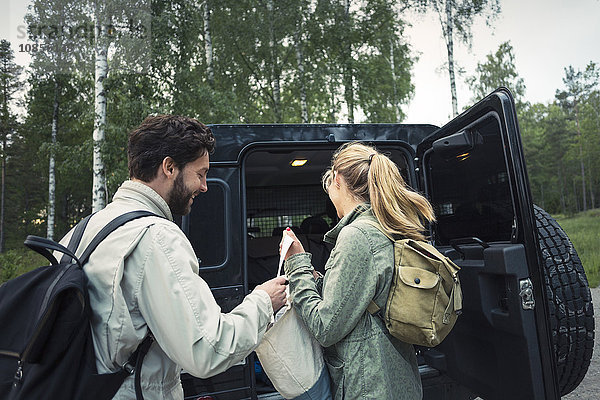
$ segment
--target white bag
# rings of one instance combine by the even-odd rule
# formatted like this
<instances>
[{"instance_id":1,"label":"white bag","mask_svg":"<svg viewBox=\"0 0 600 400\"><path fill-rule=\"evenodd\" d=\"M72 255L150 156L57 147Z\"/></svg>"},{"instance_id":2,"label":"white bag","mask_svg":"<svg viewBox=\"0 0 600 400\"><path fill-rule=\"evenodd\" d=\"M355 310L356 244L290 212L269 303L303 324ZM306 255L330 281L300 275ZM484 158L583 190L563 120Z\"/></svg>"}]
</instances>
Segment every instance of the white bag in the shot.
<instances>
[{"instance_id":1,"label":"white bag","mask_svg":"<svg viewBox=\"0 0 600 400\"><path fill-rule=\"evenodd\" d=\"M295 399L311 391L326 370L320 345L312 336L301 319L297 314L293 307L289 307L271 328L265 334L256 351L258 357L265 372L278 392L286 399ZM324 378L329 390L329 377L327 373ZM307 397L321 400L325 397Z\"/></svg>"},{"instance_id":2,"label":"white bag","mask_svg":"<svg viewBox=\"0 0 600 400\"><path fill-rule=\"evenodd\" d=\"M303 399L318 400L331 399L329 375L323 359L322 347L310 333L301 318L290 304L288 294L288 303L278 315L273 324L267 331L255 351L265 372L278 392L286 399ZM290 236L286 235L282 246L282 254L286 254L291 242L286 240ZM280 259L280 272L284 260Z\"/></svg>"}]
</instances>

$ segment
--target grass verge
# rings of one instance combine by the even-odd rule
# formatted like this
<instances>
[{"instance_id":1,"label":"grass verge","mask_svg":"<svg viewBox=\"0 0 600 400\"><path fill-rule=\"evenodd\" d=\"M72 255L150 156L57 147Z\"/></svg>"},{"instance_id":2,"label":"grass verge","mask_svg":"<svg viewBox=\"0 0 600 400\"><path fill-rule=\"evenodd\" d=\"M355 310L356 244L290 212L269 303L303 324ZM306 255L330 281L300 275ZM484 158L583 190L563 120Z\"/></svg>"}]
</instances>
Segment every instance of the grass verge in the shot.
<instances>
[{"instance_id":1,"label":"grass verge","mask_svg":"<svg viewBox=\"0 0 600 400\"><path fill-rule=\"evenodd\" d=\"M48 265L50 264L44 257L25 247L21 249L15 249L9 250L0 254L0 284L8 280L41 266Z\"/></svg>"},{"instance_id":2,"label":"grass verge","mask_svg":"<svg viewBox=\"0 0 600 400\"><path fill-rule=\"evenodd\" d=\"M590 287L597 287L600 283L600 209L594 209L571 216L565 216L559 215L553 216L570 238L582 262L588 281Z\"/></svg>"}]
</instances>

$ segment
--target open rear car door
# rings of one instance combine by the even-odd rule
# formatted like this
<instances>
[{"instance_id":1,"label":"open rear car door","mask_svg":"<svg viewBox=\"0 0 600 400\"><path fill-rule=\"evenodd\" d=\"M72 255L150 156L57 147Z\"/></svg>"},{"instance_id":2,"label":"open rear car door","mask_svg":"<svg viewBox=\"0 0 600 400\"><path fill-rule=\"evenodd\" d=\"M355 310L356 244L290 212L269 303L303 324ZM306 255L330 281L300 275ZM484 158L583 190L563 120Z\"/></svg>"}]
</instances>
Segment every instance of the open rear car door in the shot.
<instances>
[{"instance_id":1,"label":"open rear car door","mask_svg":"<svg viewBox=\"0 0 600 400\"><path fill-rule=\"evenodd\" d=\"M417 163L420 187L433 204L438 219L431 231L433 243L461 267L460 276L464 297L463 312L453 330L443 343L433 349L422 349L426 362L485 400L524 399L559 399L556 374L544 287L542 263L538 248L531 197L513 98L508 90L499 89L424 140L417 148Z\"/></svg>"}]
</instances>

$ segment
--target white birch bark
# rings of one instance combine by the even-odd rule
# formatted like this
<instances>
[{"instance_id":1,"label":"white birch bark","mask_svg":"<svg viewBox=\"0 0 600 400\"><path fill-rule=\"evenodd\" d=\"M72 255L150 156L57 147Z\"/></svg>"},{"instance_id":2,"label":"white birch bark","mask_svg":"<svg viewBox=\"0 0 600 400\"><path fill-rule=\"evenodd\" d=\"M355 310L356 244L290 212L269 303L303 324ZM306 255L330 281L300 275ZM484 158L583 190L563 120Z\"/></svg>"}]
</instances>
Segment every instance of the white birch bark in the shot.
<instances>
[{"instance_id":1,"label":"white birch bark","mask_svg":"<svg viewBox=\"0 0 600 400\"><path fill-rule=\"evenodd\" d=\"M445 12L446 16L445 27L443 29L446 42L448 57L448 66L450 81L453 115L455 118L458 114L457 96L456 87L453 42L453 23L452 8L453 2L450 0L446 0L445 5Z\"/></svg>"},{"instance_id":2,"label":"white birch bark","mask_svg":"<svg viewBox=\"0 0 600 400\"><path fill-rule=\"evenodd\" d=\"M204 26L205 48L205 54L207 66L207 75L208 81L211 87L214 87L214 79L213 56L213 51L211 31L210 22L210 9L209 2L205 0L204 11Z\"/></svg>"},{"instance_id":3,"label":"white birch bark","mask_svg":"<svg viewBox=\"0 0 600 400\"><path fill-rule=\"evenodd\" d=\"M6 153L7 141L3 136L2 145L2 166L1 177L0 209L0 254L4 251L4 226L5 196L5 181L6 159Z\"/></svg>"},{"instance_id":4,"label":"white birch bark","mask_svg":"<svg viewBox=\"0 0 600 400\"><path fill-rule=\"evenodd\" d=\"M348 123L354 123L354 103L353 80L353 70L351 66L352 58L352 51L350 42L348 39L344 64L344 84L345 92L344 94L347 105L348 117ZM351 26L350 23L350 0L345 0L345 13L347 32L348 34Z\"/></svg>"},{"instance_id":5,"label":"white birch bark","mask_svg":"<svg viewBox=\"0 0 600 400\"><path fill-rule=\"evenodd\" d=\"M300 81L300 89L301 111L301 117L303 123L309 123L307 100L305 83L304 62L304 56L303 58L301 39L302 22L300 22L298 28L295 33L295 39L296 55L298 66L298 77Z\"/></svg>"},{"instance_id":6,"label":"white birch bark","mask_svg":"<svg viewBox=\"0 0 600 400\"><path fill-rule=\"evenodd\" d=\"M93 176L92 199L92 211L95 212L104 208L106 204L105 175L105 169L102 157L102 150L101 148L105 138L106 110L106 95L103 84L108 74L107 51L107 47L105 39L103 21L101 17L103 15L100 3L99 1L96 6L95 29L95 115L93 137Z\"/></svg>"},{"instance_id":7,"label":"white birch bark","mask_svg":"<svg viewBox=\"0 0 600 400\"><path fill-rule=\"evenodd\" d=\"M51 136L51 147L49 159L49 172L48 195L47 235L47 239L53 240L54 236L55 214L56 205L55 200L56 185L55 170L55 149L57 141L58 121L58 113L59 109L58 94L59 89L58 82L55 81L53 105L52 127Z\"/></svg>"},{"instance_id":8,"label":"white birch bark","mask_svg":"<svg viewBox=\"0 0 600 400\"><path fill-rule=\"evenodd\" d=\"M397 90L396 79L397 79L395 71L394 46L394 42L392 39L390 42L390 66L392 79L393 93L393 105L395 122L398 122L398 119L401 114L401 110L397 100Z\"/></svg>"},{"instance_id":9,"label":"white birch bark","mask_svg":"<svg viewBox=\"0 0 600 400\"><path fill-rule=\"evenodd\" d=\"M7 138L9 134L9 127L3 124L0 124L0 129L2 129L2 151L1 155L2 159L1 183L0 196L0 253L4 252L4 239L5 233L4 225L5 216L4 218L5 210L5 187L7 148ZM7 106L8 99L7 88L3 87L3 94L4 101L3 108L3 114L8 117L8 104Z\"/></svg>"},{"instance_id":10,"label":"white birch bark","mask_svg":"<svg viewBox=\"0 0 600 400\"><path fill-rule=\"evenodd\" d=\"M273 11L274 9L273 0L267 0L267 9L269 13L269 45L271 52L271 78L272 84L275 120L274 122L278 123L282 122L281 111L280 83L278 69L278 61L276 43L273 24L273 17L274 19Z\"/></svg>"}]
</instances>

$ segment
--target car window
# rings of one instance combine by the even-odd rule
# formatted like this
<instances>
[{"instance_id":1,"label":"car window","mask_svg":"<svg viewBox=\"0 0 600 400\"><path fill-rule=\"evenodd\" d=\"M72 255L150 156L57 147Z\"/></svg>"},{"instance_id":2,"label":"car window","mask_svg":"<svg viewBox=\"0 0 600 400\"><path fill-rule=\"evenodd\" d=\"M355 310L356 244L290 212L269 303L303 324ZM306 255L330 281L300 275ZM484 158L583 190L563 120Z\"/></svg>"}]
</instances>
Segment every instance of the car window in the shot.
<instances>
[{"instance_id":1,"label":"car window","mask_svg":"<svg viewBox=\"0 0 600 400\"><path fill-rule=\"evenodd\" d=\"M491 116L469 130L473 134L475 145L471 149L447 152L439 151L429 152L426 174L427 187L438 221L433 227L434 237L437 244L443 245L448 244L451 239L470 237L476 237L484 241L510 241L514 218L514 210L500 127L497 119Z\"/></svg>"},{"instance_id":2,"label":"car window","mask_svg":"<svg viewBox=\"0 0 600 400\"><path fill-rule=\"evenodd\" d=\"M227 259L227 246L229 242L226 236L227 209L225 205L230 203L229 194L226 182L219 179L207 179L208 192L202 194L194 199L194 212L190 213L188 219L189 226L187 227L188 237L195 251L200 263L200 268L221 266ZM206 235L210 235L210 240L206 240ZM218 205L221 209L215 209Z\"/></svg>"}]
</instances>

